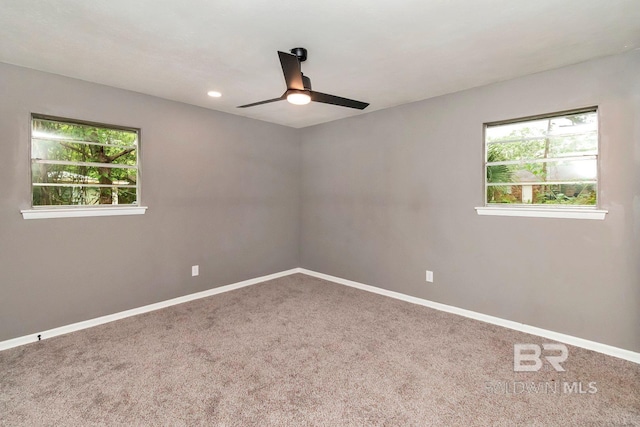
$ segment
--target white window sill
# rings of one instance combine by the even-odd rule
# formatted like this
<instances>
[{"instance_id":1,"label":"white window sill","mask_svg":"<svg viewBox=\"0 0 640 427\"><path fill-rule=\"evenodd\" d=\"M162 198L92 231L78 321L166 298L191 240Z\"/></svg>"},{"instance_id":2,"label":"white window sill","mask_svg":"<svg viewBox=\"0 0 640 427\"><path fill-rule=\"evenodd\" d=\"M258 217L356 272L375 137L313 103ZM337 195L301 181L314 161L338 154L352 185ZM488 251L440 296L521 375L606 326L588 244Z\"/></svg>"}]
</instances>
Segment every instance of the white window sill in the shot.
<instances>
[{"instance_id":1,"label":"white window sill","mask_svg":"<svg viewBox=\"0 0 640 427\"><path fill-rule=\"evenodd\" d=\"M73 217L115 216L124 215L143 215L148 207L130 206L124 207L99 207L91 208L87 207L69 208L50 208L21 210L24 219L66 218Z\"/></svg>"},{"instance_id":2,"label":"white window sill","mask_svg":"<svg viewBox=\"0 0 640 427\"><path fill-rule=\"evenodd\" d=\"M608 210L600 210L588 208L553 208L531 207L524 207L488 206L486 207L476 207L477 215L509 216L530 217L559 218L582 219L604 220Z\"/></svg>"}]
</instances>

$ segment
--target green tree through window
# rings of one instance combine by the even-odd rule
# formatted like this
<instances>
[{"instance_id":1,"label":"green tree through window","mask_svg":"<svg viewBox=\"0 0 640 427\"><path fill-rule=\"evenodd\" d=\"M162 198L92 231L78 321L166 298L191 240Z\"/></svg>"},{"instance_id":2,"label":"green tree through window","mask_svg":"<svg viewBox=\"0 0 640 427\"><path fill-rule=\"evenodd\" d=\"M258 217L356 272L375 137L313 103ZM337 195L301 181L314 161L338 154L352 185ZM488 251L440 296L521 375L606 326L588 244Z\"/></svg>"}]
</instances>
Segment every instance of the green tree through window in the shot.
<instances>
[{"instance_id":1,"label":"green tree through window","mask_svg":"<svg viewBox=\"0 0 640 427\"><path fill-rule=\"evenodd\" d=\"M78 123L65 120L34 116L32 120L31 149L32 173L32 206L79 206L102 205L137 205L138 185L138 130L101 125Z\"/></svg>"},{"instance_id":2,"label":"green tree through window","mask_svg":"<svg viewBox=\"0 0 640 427\"><path fill-rule=\"evenodd\" d=\"M486 125L485 132L486 162L485 198L486 204L557 205L596 206L597 200L598 121L596 110L582 111L555 115L528 120L520 120L504 123Z\"/></svg>"}]
</instances>

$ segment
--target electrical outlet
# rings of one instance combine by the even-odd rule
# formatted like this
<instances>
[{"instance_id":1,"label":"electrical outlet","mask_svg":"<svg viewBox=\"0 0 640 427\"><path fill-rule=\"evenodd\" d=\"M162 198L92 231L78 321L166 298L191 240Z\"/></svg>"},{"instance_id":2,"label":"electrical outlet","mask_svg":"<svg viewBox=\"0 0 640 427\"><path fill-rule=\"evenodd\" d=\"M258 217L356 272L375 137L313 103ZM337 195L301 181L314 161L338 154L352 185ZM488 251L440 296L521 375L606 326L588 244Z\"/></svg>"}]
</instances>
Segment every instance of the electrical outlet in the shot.
<instances>
[{"instance_id":1,"label":"electrical outlet","mask_svg":"<svg viewBox=\"0 0 640 427\"><path fill-rule=\"evenodd\" d=\"M199 274L199 265L196 265L192 266L192 276L198 276Z\"/></svg>"},{"instance_id":2,"label":"electrical outlet","mask_svg":"<svg viewBox=\"0 0 640 427\"><path fill-rule=\"evenodd\" d=\"M433 271L426 270L426 281L429 282L433 282L434 280L433 275Z\"/></svg>"}]
</instances>

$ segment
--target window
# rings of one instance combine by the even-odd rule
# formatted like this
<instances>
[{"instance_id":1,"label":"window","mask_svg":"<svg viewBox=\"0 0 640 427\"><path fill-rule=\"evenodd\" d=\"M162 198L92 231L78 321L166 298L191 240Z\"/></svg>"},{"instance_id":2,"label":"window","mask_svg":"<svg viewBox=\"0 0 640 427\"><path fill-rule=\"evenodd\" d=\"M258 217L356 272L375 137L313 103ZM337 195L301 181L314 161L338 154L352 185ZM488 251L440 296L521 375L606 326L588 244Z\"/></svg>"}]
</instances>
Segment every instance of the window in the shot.
<instances>
[{"instance_id":1,"label":"window","mask_svg":"<svg viewBox=\"0 0 640 427\"><path fill-rule=\"evenodd\" d=\"M563 113L529 119L523 119L485 125L485 207L535 208L574 209L597 208L598 166L598 116L595 108Z\"/></svg>"},{"instance_id":2,"label":"window","mask_svg":"<svg viewBox=\"0 0 640 427\"><path fill-rule=\"evenodd\" d=\"M64 208L85 211L98 208L139 207L139 165L138 161L139 143L139 130L92 123L86 123L35 115L31 119L31 157L32 213L41 208ZM114 214L125 214L122 209ZM135 213L126 210L126 214ZM79 216L75 214L63 216Z\"/></svg>"}]
</instances>

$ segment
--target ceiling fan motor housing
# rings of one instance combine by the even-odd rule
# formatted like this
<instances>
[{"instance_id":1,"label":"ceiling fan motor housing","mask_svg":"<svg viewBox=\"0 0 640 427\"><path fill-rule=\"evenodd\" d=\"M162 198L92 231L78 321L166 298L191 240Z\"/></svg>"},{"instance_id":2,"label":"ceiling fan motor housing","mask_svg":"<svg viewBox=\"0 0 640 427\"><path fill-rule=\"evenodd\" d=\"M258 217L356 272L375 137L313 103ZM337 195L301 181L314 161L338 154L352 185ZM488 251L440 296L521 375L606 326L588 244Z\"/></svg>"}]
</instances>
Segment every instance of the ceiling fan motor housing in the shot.
<instances>
[{"instance_id":1,"label":"ceiling fan motor housing","mask_svg":"<svg viewBox=\"0 0 640 427\"><path fill-rule=\"evenodd\" d=\"M297 57L300 62L302 62L306 61L307 57L307 49L301 47L298 47L291 49L290 52Z\"/></svg>"}]
</instances>

